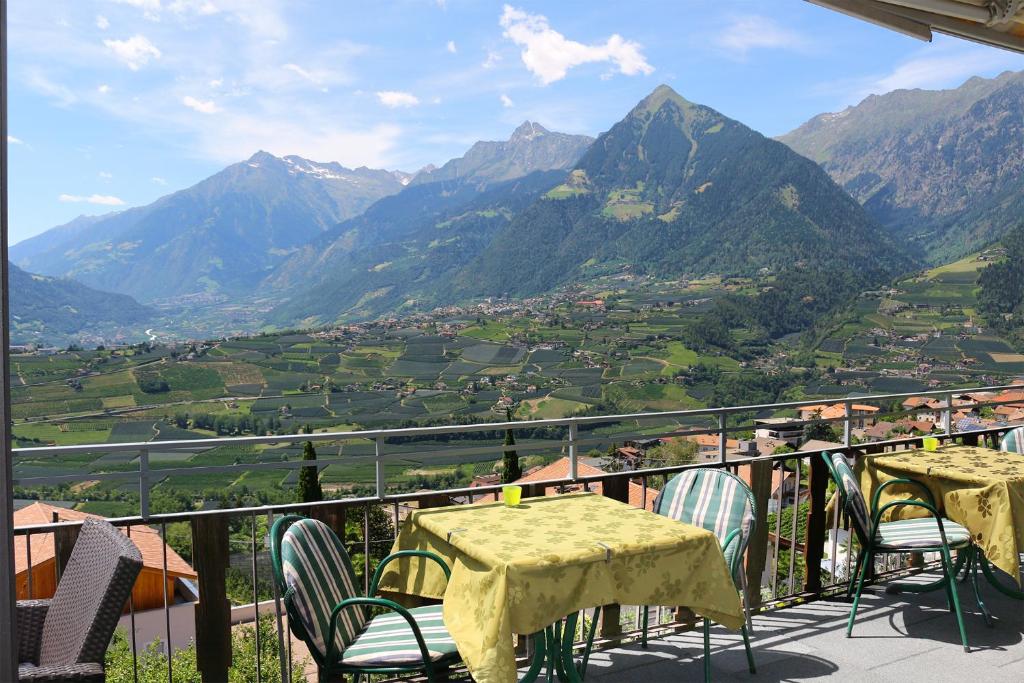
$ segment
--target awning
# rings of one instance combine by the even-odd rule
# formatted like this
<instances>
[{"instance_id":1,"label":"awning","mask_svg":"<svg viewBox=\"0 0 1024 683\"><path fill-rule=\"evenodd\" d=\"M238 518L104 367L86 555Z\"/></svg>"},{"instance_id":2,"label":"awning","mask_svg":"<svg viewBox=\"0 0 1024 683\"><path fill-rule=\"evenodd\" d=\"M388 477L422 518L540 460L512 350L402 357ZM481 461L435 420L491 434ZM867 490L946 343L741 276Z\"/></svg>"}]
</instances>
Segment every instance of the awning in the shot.
<instances>
[{"instance_id":1,"label":"awning","mask_svg":"<svg viewBox=\"0 0 1024 683\"><path fill-rule=\"evenodd\" d=\"M1001 48L1024 53L1024 0L805 0L814 4L843 13L929 42L934 31Z\"/></svg>"}]
</instances>

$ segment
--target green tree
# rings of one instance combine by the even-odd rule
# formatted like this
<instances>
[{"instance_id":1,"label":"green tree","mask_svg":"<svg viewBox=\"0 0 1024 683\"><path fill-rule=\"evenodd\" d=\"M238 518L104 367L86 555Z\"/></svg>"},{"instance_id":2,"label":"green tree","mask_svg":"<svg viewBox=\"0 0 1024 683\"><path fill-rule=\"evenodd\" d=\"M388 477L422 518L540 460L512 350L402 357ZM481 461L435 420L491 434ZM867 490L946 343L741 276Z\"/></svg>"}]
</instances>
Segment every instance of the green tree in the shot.
<instances>
[{"instance_id":1,"label":"green tree","mask_svg":"<svg viewBox=\"0 0 1024 683\"><path fill-rule=\"evenodd\" d=\"M522 473L517 452L515 449L506 448L503 453L503 460L502 479L503 483L508 483L516 481L522 477ZM515 446L515 439L512 429L507 429L505 434L504 447ZM511 409L506 409L506 417L507 421L512 421Z\"/></svg>"},{"instance_id":2,"label":"green tree","mask_svg":"<svg viewBox=\"0 0 1024 683\"><path fill-rule=\"evenodd\" d=\"M318 475L318 470L316 465L304 466L300 469L298 481L298 495L300 502L315 502L323 500L323 494ZM302 457L303 461L313 461L318 457L311 441L307 441L304 445L303 453Z\"/></svg>"},{"instance_id":3,"label":"green tree","mask_svg":"<svg viewBox=\"0 0 1024 683\"><path fill-rule=\"evenodd\" d=\"M834 428L831 423L823 421L814 421L804 426L804 441L813 440L836 442L840 441L840 437Z\"/></svg>"}]
</instances>

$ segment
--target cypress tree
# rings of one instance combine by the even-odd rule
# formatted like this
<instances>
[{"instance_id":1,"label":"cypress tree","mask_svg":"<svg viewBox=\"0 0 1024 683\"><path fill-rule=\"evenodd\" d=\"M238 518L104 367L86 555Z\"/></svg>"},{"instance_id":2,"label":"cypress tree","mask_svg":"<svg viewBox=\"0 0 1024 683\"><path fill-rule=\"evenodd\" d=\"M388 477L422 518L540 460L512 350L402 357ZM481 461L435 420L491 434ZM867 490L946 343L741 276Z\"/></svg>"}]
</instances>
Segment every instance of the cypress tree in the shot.
<instances>
[{"instance_id":1,"label":"cypress tree","mask_svg":"<svg viewBox=\"0 0 1024 683\"><path fill-rule=\"evenodd\" d=\"M503 459L502 482L507 484L516 481L522 477L522 472L520 466L518 455L515 449L506 449L503 453ZM504 446L515 446L515 439L512 429L507 429L505 435ZM507 421L512 421L511 409L506 409L506 417Z\"/></svg>"},{"instance_id":2,"label":"cypress tree","mask_svg":"<svg viewBox=\"0 0 1024 683\"><path fill-rule=\"evenodd\" d=\"M298 483L298 494L300 502L308 503L321 501L324 498L319 480L317 468L314 464L313 466L304 466L300 468ZM302 459L306 461L316 460L317 455L312 443L308 440L304 445L303 455Z\"/></svg>"}]
</instances>

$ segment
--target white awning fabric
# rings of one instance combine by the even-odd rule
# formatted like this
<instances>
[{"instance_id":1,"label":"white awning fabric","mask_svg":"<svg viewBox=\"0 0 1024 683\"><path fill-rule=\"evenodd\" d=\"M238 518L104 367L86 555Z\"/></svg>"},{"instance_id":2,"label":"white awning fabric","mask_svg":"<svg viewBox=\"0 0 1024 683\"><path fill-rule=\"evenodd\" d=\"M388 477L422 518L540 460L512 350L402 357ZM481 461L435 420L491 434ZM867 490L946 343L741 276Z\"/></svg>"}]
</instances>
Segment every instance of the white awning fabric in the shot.
<instances>
[{"instance_id":1,"label":"white awning fabric","mask_svg":"<svg viewBox=\"0 0 1024 683\"><path fill-rule=\"evenodd\" d=\"M933 31L955 36L988 45L1024 53L1024 0L805 0L810 3L830 9L927 41L931 40Z\"/></svg>"}]
</instances>

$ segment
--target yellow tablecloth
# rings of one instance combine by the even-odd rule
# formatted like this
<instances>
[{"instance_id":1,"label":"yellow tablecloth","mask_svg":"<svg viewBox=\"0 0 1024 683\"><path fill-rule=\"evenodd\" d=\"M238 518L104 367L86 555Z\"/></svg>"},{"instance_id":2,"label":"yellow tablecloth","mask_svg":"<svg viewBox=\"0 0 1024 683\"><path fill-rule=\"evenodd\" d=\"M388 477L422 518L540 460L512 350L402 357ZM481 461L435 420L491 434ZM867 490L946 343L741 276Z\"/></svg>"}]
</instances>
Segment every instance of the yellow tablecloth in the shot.
<instances>
[{"instance_id":1,"label":"yellow tablecloth","mask_svg":"<svg viewBox=\"0 0 1024 683\"><path fill-rule=\"evenodd\" d=\"M398 560L387 569L381 584L381 590L444 599L444 620L471 674L478 683L510 683L516 680L513 633L531 634L577 610L613 603L637 605L683 605L728 627L738 629L743 621L740 599L714 534L598 495L576 494L526 499L516 509L498 504L458 506L417 511L404 523L392 551L416 549L432 551L446 560L453 572L446 591L442 571L434 563L415 559Z\"/></svg>"},{"instance_id":2,"label":"yellow tablecloth","mask_svg":"<svg viewBox=\"0 0 1024 683\"><path fill-rule=\"evenodd\" d=\"M988 559L1019 582L1019 553L1024 547L1024 455L1002 452L986 448L965 446L947 446L934 451L914 450L862 458L858 464L862 489L869 503L876 487L890 479L901 477L916 479L928 486L945 516L967 528ZM883 492L879 505L892 500L909 497L913 490L903 486L891 486ZM926 512L920 508L900 507L892 510L894 519L925 516Z\"/></svg>"}]
</instances>

